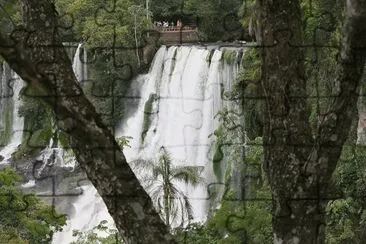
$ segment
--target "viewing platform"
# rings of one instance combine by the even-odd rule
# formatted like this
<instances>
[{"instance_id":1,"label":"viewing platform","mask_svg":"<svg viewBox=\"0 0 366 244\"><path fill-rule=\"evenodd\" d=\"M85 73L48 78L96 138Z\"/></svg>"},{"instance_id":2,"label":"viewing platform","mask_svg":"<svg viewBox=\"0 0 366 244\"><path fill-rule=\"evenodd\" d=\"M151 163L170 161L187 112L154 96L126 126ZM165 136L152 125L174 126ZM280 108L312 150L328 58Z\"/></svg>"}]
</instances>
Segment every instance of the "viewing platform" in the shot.
<instances>
[{"instance_id":1,"label":"viewing platform","mask_svg":"<svg viewBox=\"0 0 366 244\"><path fill-rule=\"evenodd\" d=\"M150 31L157 31L159 34L159 40L163 41L164 43L169 45L193 42L197 42L199 41L198 30L196 26L169 26L165 27L161 26L156 26Z\"/></svg>"}]
</instances>

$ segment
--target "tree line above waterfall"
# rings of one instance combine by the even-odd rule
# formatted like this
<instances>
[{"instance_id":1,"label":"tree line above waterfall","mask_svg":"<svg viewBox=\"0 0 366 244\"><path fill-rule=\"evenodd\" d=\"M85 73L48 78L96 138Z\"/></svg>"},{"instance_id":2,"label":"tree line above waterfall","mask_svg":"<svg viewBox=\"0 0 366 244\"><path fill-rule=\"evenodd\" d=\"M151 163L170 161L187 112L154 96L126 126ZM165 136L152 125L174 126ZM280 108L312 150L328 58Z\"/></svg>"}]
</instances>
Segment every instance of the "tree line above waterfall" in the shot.
<instances>
[{"instance_id":1,"label":"tree line above waterfall","mask_svg":"<svg viewBox=\"0 0 366 244\"><path fill-rule=\"evenodd\" d=\"M70 27L74 32L65 31L70 35L65 36L71 41L78 39L90 44L98 47L108 45L114 39L109 37L114 37L113 28L115 28L117 40L115 40L125 48L136 47L136 41L140 47L146 45L146 31L153 28L155 21L164 21L176 23L179 19L185 25L193 25L197 26L200 33L200 41L215 41L222 40L224 41L238 39L242 38L243 30L240 21L240 10L243 4L240 0L217 1L213 0L205 0L201 1L193 0L188 0L182 1L178 0L162 1L148 0L110 1L105 5L104 1L100 2L96 1L87 2L81 1L57 0L56 3L61 15L67 14L73 17L74 21ZM94 31L96 27L102 31L95 33ZM65 22L70 21L66 17ZM100 7L101 9L95 12ZM99 19L94 18L98 16Z\"/></svg>"},{"instance_id":2,"label":"tree line above waterfall","mask_svg":"<svg viewBox=\"0 0 366 244\"><path fill-rule=\"evenodd\" d=\"M332 243L362 241L365 234L364 181L365 166L363 149L355 146L358 114L357 105L365 63L366 5L362 0L340 1L288 1L278 2L268 1L245 1L252 11L243 16L243 23L251 27L259 45L249 51L243 64L244 70L230 96L242 106L251 108L244 124L240 121L233 121L250 132L251 142L244 157L239 148L231 146L233 162L220 177L229 181L234 169L245 170L250 166L258 166L264 173L254 182L249 182L253 199L268 199L259 203L243 200L235 204L230 199L237 197L234 191L228 191L220 208L205 225L193 225L188 228L188 237L185 230L178 231L177 240L188 240L198 243L237 243L248 239L252 243L314 243L318 241ZM72 73L71 65L63 48L57 48L54 57L45 46L61 46L61 37L53 32L59 26L57 16L50 2L45 0L35 1L22 0L20 14L15 11L14 15L22 18L25 30L33 30L32 35L25 31L15 39L10 38L7 27L0 31L0 54L25 81L30 83L55 114L59 129L72 138L68 143L74 148L79 163L103 198L115 221L120 234L127 243L175 243L169 230L155 210L151 200L132 172L108 127L89 100L78 92L80 88ZM133 27L144 23L144 17L135 21L135 16L146 12L143 6L133 11L129 2L117 1L120 12L117 16L129 13L124 19L111 18L111 22L95 24L95 18L90 19L93 11L85 11L86 16L79 16L87 26L74 25L80 37L84 34L96 45L110 42L115 32L123 37L120 41L136 47L136 37L144 32ZM213 134L223 141L229 138L233 141L238 137L226 123L231 123L224 110L221 128ZM57 3L72 8L81 15L84 7L91 9L98 3L77 1L73 3ZM218 6L215 0L202 5L196 1L185 1L191 9L200 5L199 15L212 6ZM169 18L170 4L160 6L161 17ZM59 87L65 96L55 100L48 96ZM222 145L217 145L217 162L221 161ZM55 87L52 73L63 78ZM228 230L228 218L235 217L231 227L238 231ZM8 15L1 14L1 24L9 22ZM24 41L33 45L35 49L25 49ZM108 16L102 15L102 21L108 20ZM109 14L107 7L101 14ZM43 64L42 70L34 64ZM257 128L245 127L261 124ZM212 23L216 20L206 16ZM171 0L172 6L179 3Z\"/></svg>"}]
</instances>

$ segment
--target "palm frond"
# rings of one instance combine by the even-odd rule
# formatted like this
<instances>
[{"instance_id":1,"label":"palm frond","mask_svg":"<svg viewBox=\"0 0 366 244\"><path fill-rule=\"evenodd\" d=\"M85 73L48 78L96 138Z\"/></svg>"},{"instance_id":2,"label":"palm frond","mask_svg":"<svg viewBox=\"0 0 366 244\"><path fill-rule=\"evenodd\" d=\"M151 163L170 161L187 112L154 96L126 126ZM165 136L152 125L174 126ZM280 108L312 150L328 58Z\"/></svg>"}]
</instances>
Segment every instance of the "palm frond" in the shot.
<instances>
[{"instance_id":1,"label":"palm frond","mask_svg":"<svg viewBox=\"0 0 366 244\"><path fill-rule=\"evenodd\" d=\"M188 223L188 225L193 218L193 212L192 207L187 196L183 195L182 196L180 199L181 209L181 220L180 227L183 227L185 223Z\"/></svg>"},{"instance_id":2,"label":"palm frond","mask_svg":"<svg viewBox=\"0 0 366 244\"><path fill-rule=\"evenodd\" d=\"M175 167L170 171L172 171L171 174L172 179L173 179L184 182L184 183L188 183L194 186L196 186L199 184L203 183L204 179L200 176L203 169L203 167L197 166L184 166L182 167Z\"/></svg>"},{"instance_id":3,"label":"palm frond","mask_svg":"<svg viewBox=\"0 0 366 244\"><path fill-rule=\"evenodd\" d=\"M184 211L184 207L181 203L182 195L183 193L176 188L174 186L174 189L172 189L173 193L173 197L171 203L171 211L172 221L177 222L177 218L180 216L180 212L183 211Z\"/></svg>"},{"instance_id":4,"label":"palm frond","mask_svg":"<svg viewBox=\"0 0 366 244\"><path fill-rule=\"evenodd\" d=\"M142 173L139 178L153 201L155 207L164 221L170 225L181 222L180 225L182 226L186 220L190 221L193 217L192 207L187 196L186 196L184 192L177 188L174 184L175 180L195 186L203 182L203 178L200 176L203 169L203 167L195 166L182 166L174 167L172 164L172 158L170 153L163 147L161 147L159 156L157 161L140 159L129 162L134 171L138 171Z\"/></svg>"},{"instance_id":5,"label":"palm frond","mask_svg":"<svg viewBox=\"0 0 366 244\"><path fill-rule=\"evenodd\" d=\"M170 196L168 196L172 199L175 199L179 197L182 193L172 182L169 182L168 188L169 187Z\"/></svg>"},{"instance_id":6,"label":"palm frond","mask_svg":"<svg viewBox=\"0 0 366 244\"><path fill-rule=\"evenodd\" d=\"M187 196L183 195L184 201L185 205L184 203L185 208L188 218L189 221L193 219L193 209L191 204Z\"/></svg>"},{"instance_id":7,"label":"palm frond","mask_svg":"<svg viewBox=\"0 0 366 244\"><path fill-rule=\"evenodd\" d=\"M152 169L152 177L154 178L158 178L160 175L163 179L163 181L168 178L166 171L164 167L164 165L159 163L159 164L153 166Z\"/></svg>"},{"instance_id":8,"label":"palm frond","mask_svg":"<svg viewBox=\"0 0 366 244\"><path fill-rule=\"evenodd\" d=\"M178 222L177 218L180 217L180 224L178 225L182 226L187 222L185 221L190 221L193 217L193 212L192 207L187 196L186 197L185 193L173 186L172 192L174 193L174 201L172 201L172 207L171 209L172 215L170 215L175 217L171 219L178 223Z\"/></svg>"},{"instance_id":9,"label":"palm frond","mask_svg":"<svg viewBox=\"0 0 366 244\"><path fill-rule=\"evenodd\" d=\"M163 196L162 191L163 186L161 185L156 185L150 192L149 194L154 201L154 202L156 201L157 202L159 198Z\"/></svg>"},{"instance_id":10,"label":"palm frond","mask_svg":"<svg viewBox=\"0 0 366 244\"><path fill-rule=\"evenodd\" d=\"M132 167L133 171L149 170L153 169L152 168L155 164L153 160L147 159L139 159L141 158L133 160L130 162L129 163L131 167Z\"/></svg>"},{"instance_id":11,"label":"palm frond","mask_svg":"<svg viewBox=\"0 0 366 244\"><path fill-rule=\"evenodd\" d=\"M159 162L164 164L165 165L171 165L172 159L171 154L163 147L161 147L160 150L160 154L158 160Z\"/></svg>"}]
</instances>

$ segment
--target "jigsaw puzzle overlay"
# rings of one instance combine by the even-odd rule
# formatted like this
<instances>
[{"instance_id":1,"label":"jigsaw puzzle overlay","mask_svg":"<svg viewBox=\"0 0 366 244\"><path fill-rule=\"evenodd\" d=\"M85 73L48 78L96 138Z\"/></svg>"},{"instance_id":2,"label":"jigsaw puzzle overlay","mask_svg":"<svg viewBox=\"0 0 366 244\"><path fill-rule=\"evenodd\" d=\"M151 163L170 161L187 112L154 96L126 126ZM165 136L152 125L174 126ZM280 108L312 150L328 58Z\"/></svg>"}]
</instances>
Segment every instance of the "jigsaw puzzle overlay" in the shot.
<instances>
[{"instance_id":1,"label":"jigsaw puzzle overlay","mask_svg":"<svg viewBox=\"0 0 366 244\"><path fill-rule=\"evenodd\" d=\"M272 199L264 162L263 146L267 146L262 139L264 126L264 105L268 96L260 87L261 51L284 43L305 53L307 88L310 92L305 96L312 107L311 124L315 129L317 116L323 113L332 97L340 96L331 84L322 85L318 82L335 70L323 68L338 54L340 49L335 37L339 19L332 11L317 9L312 1L303 1L307 18L303 22L305 42L297 44L288 28L274 31L273 45L259 45L245 31L237 14L240 7L242 16L250 15L256 1L246 1L236 9L221 13L221 1L213 1L217 5L209 15L220 12L221 37L227 37L228 42L208 42L206 36L201 36L201 29L207 30L206 19L196 13L186 9L183 0L175 14L189 20L193 23L178 22L166 26L165 19L154 19L154 26L141 32L137 32L138 19L146 14L144 5L129 7L135 29L119 25L119 18L123 18L125 7L121 1L110 0L85 10L92 12L93 19L78 20L64 9L57 14L61 24L56 27L65 41L63 45L72 61L73 70L82 90L72 94L65 94L56 89L54 95L55 102L61 96L78 97L83 93L93 104L105 123L117 139L129 164L152 199L164 222L173 229L180 243L272 243ZM4 62L1 69L0 126L0 167L11 165L25 178L21 188L27 193L33 192L54 207L52 214L55 218L63 218L64 214L68 215L67 225L44 243L71 243L104 220L103 225L115 230L114 224L105 204L76 161L73 145L68 135L57 126L59 117L40 101L43 97L35 92ZM307 201L312 205L322 206L330 220L316 228L334 228L336 220L348 228L352 227L348 215L364 221L363 192L355 188L346 193L342 189L352 183L346 175L351 175L355 181L363 181L362 147L348 141L341 158L342 164L335 174L335 183L333 188L314 199L291 199L291 201ZM359 124L353 127L358 145L365 143L364 98L359 96ZM78 26L83 21L92 21L93 30L85 29L83 39L75 40L74 26ZM166 210L165 182L169 180L174 194L170 198L169 214ZM290 204L281 212L284 218L293 215L294 207ZM337 244L340 233L330 231L327 238ZM16 30L9 34L15 37L21 34L32 35L32 30ZM0 2L3 19L10 19L5 3ZM116 244L122 242L114 230L108 230L107 235L114 236ZM125 36L134 29L133 42L124 41ZM202 233L210 233L212 239L203 239ZM274 135L283 128L270 128ZM79 235L72 237L73 230L80 230ZM56 73L54 80L57 89L59 80ZM356 231L352 230L351 239L357 237ZM40 69L50 61L36 65ZM94 150L116 150L108 147ZM105 36L99 36L98 32L107 32ZM26 207L28 203L26 196L23 201ZM285 116L287 111L285 107L281 112ZM103 233L103 227L94 232ZM340 217L342 211L346 213L346 217ZM254 13L250 21L256 21ZM351 169L352 162L358 162ZM90 42L99 43L93 46Z\"/></svg>"}]
</instances>

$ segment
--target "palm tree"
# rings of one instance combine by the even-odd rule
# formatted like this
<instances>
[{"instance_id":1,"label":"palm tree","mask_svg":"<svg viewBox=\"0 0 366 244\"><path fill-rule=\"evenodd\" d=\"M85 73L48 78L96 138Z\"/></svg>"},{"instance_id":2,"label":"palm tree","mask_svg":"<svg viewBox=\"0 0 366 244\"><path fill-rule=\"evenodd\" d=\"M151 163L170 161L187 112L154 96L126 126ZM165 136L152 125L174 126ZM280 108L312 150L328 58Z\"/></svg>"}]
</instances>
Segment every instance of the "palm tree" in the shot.
<instances>
[{"instance_id":1,"label":"palm tree","mask_svg":"<svg viewBox=\"0 0 366 244\"><path fill-rule=\"evenodd\" d=\"M248 28L249 34L250 36L254 36L258 44L259 43L260 43L261 34L260 23L259 25L260 13L260 1L256 0L247 0L249 1L244 1L239 12L239 14L242 19L242 24Z\"/></svg>"},{"instance_id":2,"label":"palm tree","mask_svg":"<svg viewBox=\"0 0 366 244\"><path fill-rule=\"evenodd\" d=\"M204 167L194 166L173 166L171 154L162 146L157 161L140 159L132 162L132 166L134 170L148 169L148 171L140 172L145 175L141 179L142 184L145 186L151 197L167 226L171 227L180 216L181 219L181 227L187 220L189 221L193 218L192 207L186 194L181 190L177 188L176 184L179 182L196 186L202 183L204 179L199 175Z\"/></svg>"}]
</instances>

